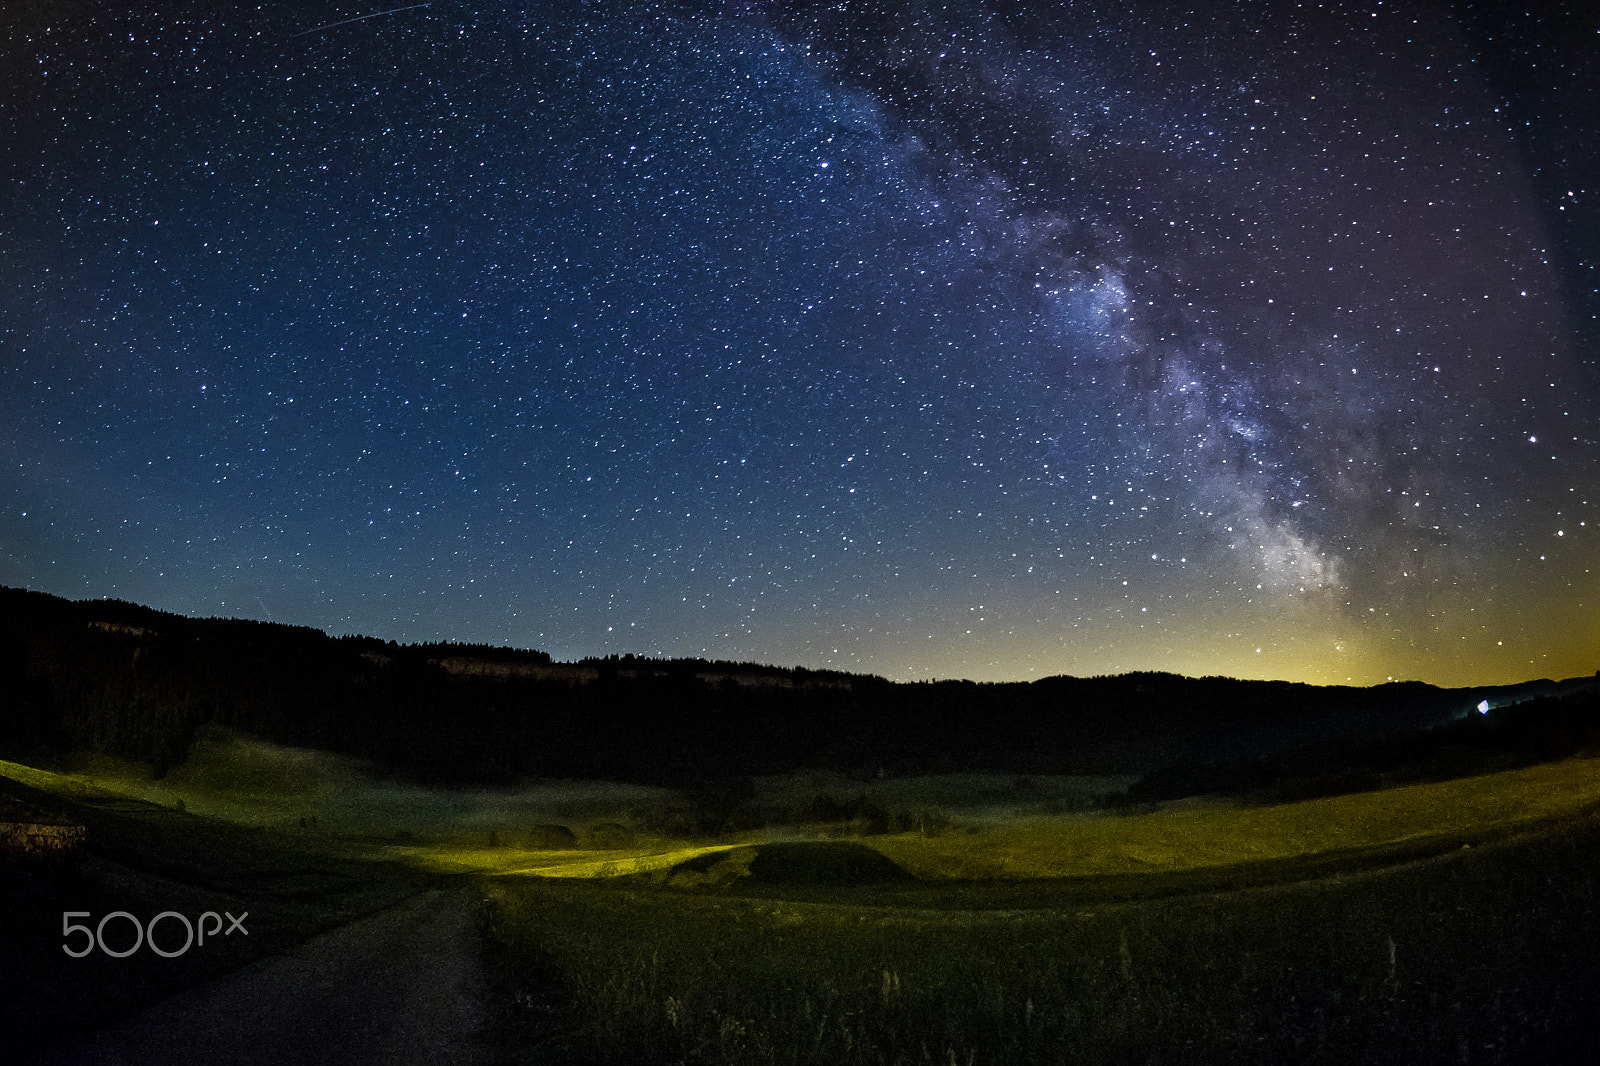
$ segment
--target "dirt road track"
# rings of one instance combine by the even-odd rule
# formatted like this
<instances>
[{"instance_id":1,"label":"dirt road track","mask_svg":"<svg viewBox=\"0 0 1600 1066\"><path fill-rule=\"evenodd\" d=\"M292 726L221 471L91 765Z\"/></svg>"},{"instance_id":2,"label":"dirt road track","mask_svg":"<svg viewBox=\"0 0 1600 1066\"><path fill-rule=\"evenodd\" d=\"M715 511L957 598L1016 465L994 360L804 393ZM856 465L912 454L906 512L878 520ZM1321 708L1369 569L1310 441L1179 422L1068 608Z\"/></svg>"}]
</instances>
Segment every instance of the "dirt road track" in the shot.
<instances>
[{"instance_id":1,"label":"dirt road track","mask_svg":"<svg viewBox=\"0 0 1600 1066\"><path fill-rule=\"evenodd\" d=\"M481 1039L484 1024L482 966L473 918L473 897L464 891L434 891L317 937L284 954L258 962L209 985L181 993L120 1024L70 1040L33 1061L40 1066L166 1066L231 1063L239 1066L304 1064L414 1066L482 1066L490 1061Z\"/></svg>"}]
</instances>

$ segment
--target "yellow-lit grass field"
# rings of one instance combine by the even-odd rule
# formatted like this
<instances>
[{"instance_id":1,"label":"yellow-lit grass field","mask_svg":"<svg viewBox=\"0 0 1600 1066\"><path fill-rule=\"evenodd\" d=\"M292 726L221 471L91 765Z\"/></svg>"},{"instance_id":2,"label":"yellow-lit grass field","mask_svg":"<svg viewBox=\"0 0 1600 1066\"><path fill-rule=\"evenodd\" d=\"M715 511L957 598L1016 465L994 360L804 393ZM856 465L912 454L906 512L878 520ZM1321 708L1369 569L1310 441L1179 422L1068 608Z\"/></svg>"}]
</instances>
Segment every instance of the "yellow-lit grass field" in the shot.
<instances>
[{"instance_id":1,"label":"yellow-lit grass field","mask_svg":"<svg viewBox=\"0 0 1600 1066\"><path fill-rule=\"evenodd\" d=\"M1204 798L1121 812L1055 814L958 806L924 831L841 838L841 825L782 825L704 840L650 834L602 788L576 786L516 810L561 811L576 830L613 818L640 825L631 846L540 848L475 806L412 831L370 812L359 834L300 829L307 794L286 799L277 823L269 794L241 798L106 775L59 775L3 763L0 774L75 804L138 793L148 813L102 815L94 830L121 855L162 852L161 876L192 876L232 892L273 883L266 866L294 867L293 876L252 905L290 917L310 884L353 891L352 863L395 885L396 864L428 878L466 876L480 881L495 1053L504 1063L951 1064L1379 1062L1591 1062L1600 1024L1600 760L1573 759L1494 774L1267 806ZM752 856L803 840L886 855L913 879L876 883L756 877ZM743 876L684 878L673 870L700 857ZM237 870L207 871L223 844ZM101 884L95 910L124 904ZM634 790L626 803L655 803L661 795Z\"/></svg>"},{"instance_id":2,"label":"yellow-lit grass field","mask_svg":"<svg viewBox=\"0 0 1600 1066\"><path fill-rule=\"evenodd\" d=\"M1014 881L1176 871L1356 851L1386 845L1462 842L1573 812L1600 801L1600 760L1572 759L1480 776L1267 806L1216 800L1178 801L1143 812L1020 816L951 827L932 835L914 832L869 836L863 840L921 880L932 881ZM592 849L542 850L484 844L482 839L461 839L392 850L442 871L528 874L546 877L585 878L633 875L662 870L698 855L735 846L806 835L788 828L741 834L710 844L642 837L635 847L598 852Z\"/></svg>"},{"instance_id":3,"label":"yellow-lit grass field","mask_svg":"<svg viewBox=\"0 0 1600 1066\"><path fill-rule=\"evenodd\" d=\"M1268 806L1202 801L1169 804L1145 814L1026 817L976 833L925 837L906 835L874 839L873 845L917 877L932 879L1031 879L1194 869L1433 839L1453 839L1549 818L1600 801L1600 761L1576 759L1488 775Z\"/></svg>"},{"instance_id":4,"label":"yellow-lit grass field","mask_svg":"<svg viewBox=\"0 0 1600 1066\"><path fill-rule=\"evenodd\" d=\"M685 1063L1590 1062L1600 1031L1600 819L1600 761L1571 760L1479 777L1265 807L1189 801L1137 814L1034 817L934 835L898 834L863 839L921 879L915 886L800 887L742 882L682 893L661 885L660 869L692 853L658 845L645 863L578 861L567 871L590 879L494 876L486 930L497 990L497 1033L508 1062Z\"/></svg>"}]
</instances>

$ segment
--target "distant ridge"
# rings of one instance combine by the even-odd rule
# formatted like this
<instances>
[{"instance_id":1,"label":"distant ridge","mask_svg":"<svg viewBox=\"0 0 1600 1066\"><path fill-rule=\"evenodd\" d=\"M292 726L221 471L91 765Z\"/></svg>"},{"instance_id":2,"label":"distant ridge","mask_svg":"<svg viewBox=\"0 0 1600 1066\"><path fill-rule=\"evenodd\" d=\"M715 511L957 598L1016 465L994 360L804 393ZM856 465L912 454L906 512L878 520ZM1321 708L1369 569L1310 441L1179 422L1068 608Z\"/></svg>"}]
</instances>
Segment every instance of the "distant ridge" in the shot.
<instances>
[{"instance_id":1,"label":"distant ridge","mask_svg":"<svg viewBox=\"0 0 1600 1066\"><path fill-rule=\"evenodd\" d=\"M857 776L963 771L1024 774L1147 774L1162 768L1277 758L1309 746L1379 741L1458 719L1482 700L1507 704L1594 688L1595 678L1452 691L1412 681L1357 689L1154 673L983 684L961 681L894 683L872 675L721 661L610 656L560 664L541 651L452 643L402 645L363 636L332 637L307 627L234 619L195 619L117 600L71 601L37 592L0 587L0 758L94 750L149 763L160 773L182 761L199 728L213 723L273 742L343 752L430 781L485 782L534 777L585 777L682 784L804 769L830 769Z\"/></svg>"}]
</instances>

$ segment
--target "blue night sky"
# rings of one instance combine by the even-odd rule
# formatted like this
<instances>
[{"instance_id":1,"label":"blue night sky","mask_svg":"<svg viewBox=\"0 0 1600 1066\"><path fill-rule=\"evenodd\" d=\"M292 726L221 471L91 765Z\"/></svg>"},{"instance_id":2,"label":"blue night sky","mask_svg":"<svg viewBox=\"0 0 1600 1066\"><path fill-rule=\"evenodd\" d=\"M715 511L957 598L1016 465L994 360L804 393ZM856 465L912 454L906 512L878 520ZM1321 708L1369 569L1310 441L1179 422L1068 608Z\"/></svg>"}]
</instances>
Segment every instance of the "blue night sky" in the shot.
<instances>
[{"instance_id":1,"label":"blue night sky","mask_svg":"<svg viewBox=\"0 0 1600 1066\"><path fill-rule=\"evenodd\" d=\"M0 31L0 582L76 598L113 597L189 614L252 617L410 642L448 639L539 648L561 659L615 653L736 659L922 678L1014 679L1146 669L1325 682L1415 678L1449 685L1588 673L1600 666L1597 206L1595 23L1553 13L1491 18L1465 3L1136 4L438 3L384 11L379 4L7 4Z\"/></svg>"}]
</instances>

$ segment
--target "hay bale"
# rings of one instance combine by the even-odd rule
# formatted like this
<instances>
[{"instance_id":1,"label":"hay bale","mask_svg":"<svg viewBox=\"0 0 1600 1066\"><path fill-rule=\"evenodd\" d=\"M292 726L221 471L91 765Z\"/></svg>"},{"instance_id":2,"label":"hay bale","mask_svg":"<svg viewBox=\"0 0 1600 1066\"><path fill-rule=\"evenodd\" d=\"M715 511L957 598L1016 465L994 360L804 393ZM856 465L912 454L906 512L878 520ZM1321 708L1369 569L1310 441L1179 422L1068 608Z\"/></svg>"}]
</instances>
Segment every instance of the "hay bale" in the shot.
<instances>
[{"instance_id":1,"label":"hay bale","mask_svg":"<svg viewBox=\"0 0 1600 1066\"><path fill-rule=\"evenodd\" d=\"M585 835L586 843L591 847L601 849L617 849L631 847L636 843L636 835L631 828L616 822L602 822L589 827Z\"/></svg>"},{"instance_id":2,"label":"hay bale","mask_svg":"<svg viewBox=\"0 0 1600 1066\"><path fill-rule=\"evenodd\" d=\"M562 850L576 848L577 838L573 831L564 825L554 824L541 824L531 827L528 836L528 846L535 849L548 850Z\"/></svg>"}]
</instances>

